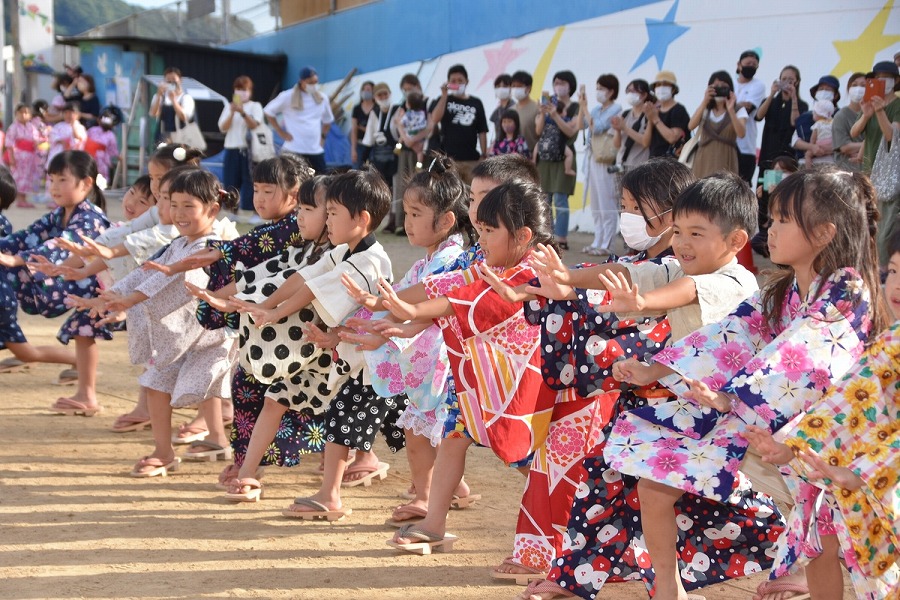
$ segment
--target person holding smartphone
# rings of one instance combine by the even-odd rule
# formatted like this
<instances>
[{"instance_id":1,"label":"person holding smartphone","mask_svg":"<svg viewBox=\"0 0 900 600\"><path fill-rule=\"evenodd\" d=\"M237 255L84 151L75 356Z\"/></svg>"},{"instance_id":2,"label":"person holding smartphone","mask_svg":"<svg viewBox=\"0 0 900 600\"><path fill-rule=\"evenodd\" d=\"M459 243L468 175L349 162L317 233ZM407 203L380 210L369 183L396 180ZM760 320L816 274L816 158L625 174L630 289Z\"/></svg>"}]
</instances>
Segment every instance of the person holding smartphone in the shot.
<instances>
[{"instance_id":1,"label":"person holding smartphone","mask_svg":"<svg viewBox=\"0 0 900 600\"><path fill-rule=\"evenodd\" d=\"M725 71L716 71L710 77L702 101L691 118L688 127L692 129L699 127L698 134L700 138L694 158L692 167L695 177L699 179L723 170L739 174L738 149L736 140L746 134L746 123L749 117L745 108L736 108L736 97L731 76Z\"/></svg>"},{"instance_id":2,"label":"person holding smartphone","mask_svg":"<svg viewBox=\"0 0 900 600\"><path fill-rule=\"evenodd\" d=\"M234 80L232 101L224 107L218 121L219 130L225 133L222 182L225 189L235 188L239 190L240 199L239 210L249 212L248 222L257 223L262 221L255 211L253 203L252 159L248 145L248 133L257 128L263 121L263 109L261 104L252 100L253 83L251 78L242 74Z\"/></svg>"},{"instance_id":3,"label":"person holding smartphone","mask_svg":"<svg viewBox=\"0 0 900 600\"><path fill-rule=\"evenodd\" d=\"M156 136L156 142L164 142L176 129L175 118L179 119L182 127L193 119L195 114L195 103L193 98L182 90L181 83L181 71L175 67L167 67L164 71L164 83L160 84L151 102L149 116L159 119Z\"/></svg>"}]
</instances>

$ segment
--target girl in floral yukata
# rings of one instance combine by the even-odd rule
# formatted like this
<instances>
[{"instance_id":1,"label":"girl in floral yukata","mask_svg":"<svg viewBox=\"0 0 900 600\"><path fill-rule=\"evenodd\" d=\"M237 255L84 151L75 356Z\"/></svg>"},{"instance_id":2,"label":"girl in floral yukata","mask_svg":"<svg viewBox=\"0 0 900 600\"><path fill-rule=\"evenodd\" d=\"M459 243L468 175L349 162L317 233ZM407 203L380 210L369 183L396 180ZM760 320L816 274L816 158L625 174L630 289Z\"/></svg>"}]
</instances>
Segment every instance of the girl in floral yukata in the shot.
<instances>
[{"instance_id":1,"label":"girl in floral yukata","mask_svg":"<svg viewBox=\"0 0 900 600\"><path fill-rule=\"evenodd\" d=\"M49 187L52 199L57 207L24 229L0 239L0 296L4 299L0 313L0 340L20 361L74 364L78 372L77 390L73 396L59 398L50 409L59 414L93 416L101 409L96 397L96 371L99 353L95 343L96 338L111 339L111 332L99 323L99 318L78 310L66 320L56 337L65 344L74 339L76 343L76 353L54 346L34 346L27 342L17 322L18 304L27 313L56 318L72 308L65 302L68 296L95 297L100 289L94 276L73 281L30 272L25 263L42 259L55 264L62 263L70 254L57 243L56 238L64 238L71 242L99 236L110 225L103 211L105 200L101 190L96 185L97 168L92 158L82 151L67 151L56 155L48 167Z\"/></svg>"},{"instance_id":2,"label":"girl in floral yukata","mask_svg":"<svg viewBox=\"0 0 900 600\"><path fill-rule=\"evenodd\" d=\"M404 428L408 458L415 497L394 511L389 523L397 525L418 520L426 516L433 469L449 407L447 401L452 385L446 347L439 327L431 321L402 326L391 320L370 320L373 312L363 307L347 325L358 330L338 333L344 341L358 344L369 369L375 391L384 398L406 393L410 402L397 424ZM466 246L474 244L475 233L468 216L468 190L448 157L433 157L428 170L414 175L404 194L405 228L411 245L426 249L426 257L416 262L393 289L400 290L423 280L426 276L445 272L450 265L454 265ZM352 357L355 350L342 343L337 350L341 357ZM348 288L364 301L364 291L347 280ZM395 333L404 337L385 337Z\"/></svg>"},{"instance_id":3,"label":"girl in floral yukata","mask_svg":"<svg viewBox=\"0 0 900 600\"><path fill-rule=\"evenodd\" d=\"M745 436L767 461L784 466L783 472L796 503L788 521L788 528L779 541L774 576L781 577L796 571L806 563L819 565L808 569L829 578L810 586L813 600L836 600L842 597L843 584L839 558L848 567L857 599L878 600L900 597L900 403L900 320L888 330L881 334L839 384L808 410L799 421L793 421L776 435L786 443L778 443L767 430L749 425ZM885 287L888 302L896 320L900 318L900 234L895 234L889 245L891 255Z\"/></svg>"},{"instance_id":4,"label":"girl in floral yukata","mask_svg":"<svg viewBox=\"0 0 900 600\"><path fill-rule=\"evenodd\" d=\"M433 482L428 514L420 524L401 527L392 542L400 549L415 551L423 547L445 545L455 539L445 533L447 512L464 470L466 450L474 441L489 446L500 459L507 463L520 462L544 443L557 393L546 386L540 374L539 329L525 320L520 306L502 300L481 277L482 270L492 269L508 284L514 286L530 281L536 275L527 262L535 244L551 244L553 239L548 207L539 186L514 181L495 187L479 203L476 220L484 262L465 270L429 277L424 284L430 299L416 304L405 303L387 284L380 287L384 305L398 318L406 320L438 319L446 341L465 431L443 440L434 468L443 475Z\"/></svg>"},{"instance_id":5,"label":"girl in floral yukata","mask_svg":"<svg viewBox=\"0 0 900 600\"><path fill-rule=\"evenodd\" d=\"M650 366L631 359L614 365L614 377L640 385L658 380L677 393L681 400L627 412L618 419L603 454L612 468L641 479L638 485L642 521L654 525L644 529L647 550L655 575L654 597L663 600L686 600L685 587L695 587L693 573L709 566L679 564L672 546L680 525L672 509L685 493L725 503L741 480L740 465L749 444L743 434L751 424L775 432L820 400L825 390L850 369L864 349L871 328L880 332L887 324L879 282L874 238L877 216L875 193L865 176L843 172L827 166L792 174L776 188L769 203L773 221L768 243L773 262L783 267L765 286L721 322L703 327L655 356ZM830 578L810 563L808 578L811 588ZM756 569L747 564L734 566L747 574Z\"/></svg>"}]
</instances>

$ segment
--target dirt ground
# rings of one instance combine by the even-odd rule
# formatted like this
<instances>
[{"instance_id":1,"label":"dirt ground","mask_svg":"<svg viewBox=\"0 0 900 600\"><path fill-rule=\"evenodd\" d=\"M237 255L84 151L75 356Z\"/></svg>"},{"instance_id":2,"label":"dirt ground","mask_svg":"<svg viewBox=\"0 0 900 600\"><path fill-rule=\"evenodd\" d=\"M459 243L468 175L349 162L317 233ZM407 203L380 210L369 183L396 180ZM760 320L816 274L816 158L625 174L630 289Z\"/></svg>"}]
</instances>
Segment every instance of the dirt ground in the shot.
<instances>
[{"instance_id":1,"label":"dirt ground","mask_svg":"<svg viewBox=\"0 0 900 600\"><path fill-rule=\"evenodd\" d=\"M393 465L386 480L369 488L347 489L344 502L355 511L351 517L335 524L289 520L279 513L294 497L312 492L318 484L315 458L294 469L267 469L264 499L258 504L230 504L213 487L223 462L186 463L169 478L134 479L126 475L135 461L152 447L150 432L116 434L108 431L114 418L135 404L138 369L128 363L125 334L110 342L102 342L98 393L104 412L93 418L54 416L47 409L53 401L71 390L52 385L61 367L39 364L22 373L0 374L0 409L7 432L0 453L0 599L76 598L269 598L326 599L512 598L521 588L493 583L488 569L509 555L523 481L516 471L503 467L488 449L472 449L465 477L483 500L472 508L450 514L449 531L460 537L452 553L421 556L398 553L384 544L393 531L382 524L410 481L404 452L391 456L383 445L378 446L379 455ZM748 599L763 576L707 588L703 593L708 600ZM52 344L61 321L23 315L20 320L31 342ZM402 273L417 256L401 238L380 236L396 261L396 273ZM600 598L634 599L647 598L641 583L607 585ZM13 210L9 215L18 227L38 217L38 211ZM574 234L572 248L588 243L587 234ZM191 413L179 410L176 422L188 421ZM575 252L569 262L588 259ZM853 597L848 586L844 597Z\"/></svg>"}]
</instances>

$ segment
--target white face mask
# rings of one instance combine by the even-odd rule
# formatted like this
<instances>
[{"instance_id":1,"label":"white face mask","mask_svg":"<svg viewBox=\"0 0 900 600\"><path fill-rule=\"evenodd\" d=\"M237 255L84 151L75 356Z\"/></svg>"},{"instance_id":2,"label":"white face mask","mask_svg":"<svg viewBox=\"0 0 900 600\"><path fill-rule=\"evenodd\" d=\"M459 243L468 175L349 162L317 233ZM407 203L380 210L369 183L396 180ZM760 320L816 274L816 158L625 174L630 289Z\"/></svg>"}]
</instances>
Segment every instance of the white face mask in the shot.
<instances>
[{"instance_id":1,"label":"white face mask","mask_svg":"<svg viewBox=\"0 0 900 600\"><path fill-rule=\"evenodd\" d=\"M101 117L100 122L102 124L111 126L112 124L113 126L113 119L110 117L103 116L105 117Z\"/></svg>"},{"instance_id":2,"label":"white face mask","mask_svg":"<svg viewBox=\"0 0 900 600\"><path fill-rule=\"evenodd\" d=\"M673 94L672 95L673 88L669 86L664 86L660 85L660 86L655 87L654 92L657 98L661 101L666 101L671 99Z\"/></svg>"},{"instance_id":3,"label":"white face mask","mask_svg":"<svg viewBox=\"0 0 900 600\"><path fill-rule=\"evenodd\" d=\"M514 100L519 101L523 100L527 95L527 89L523 87L516 87L511 89L511 95Z\"/></svg>"},{"instance_id":4,"label":"white face mask","mask_svg":"<svg viewBox=\"0 0 900 600\"><path fill-rule=\"evenodd\" d=\"M568 85L559 85L554 87L554 91L557 97L568 97L569 89Z\"/></svg>"},{"instance_id":5,"label":"white face mask","mask_svg":"<svg viewBox=\"0 0 900 600\"><path fill-rule=\"evenodd\" d=\"M638 105L640 103L641 97L639 93L635 92L629 92L625 94L625 99L628 104L633 107Z\"/></svg>"},{"instance_id":6,"label":"white face mask","mask_svg":"<svg viewBox=\"0 0 900 600\"><path fill-rule=\"evenodd\" d=\"M606 90L597 90L596 95L597 102L602 104L607 102L609 94Z\"/></svg>"},{"instance_id":7,"label":"white face mask","mask_svg":"<svg viewBox=\"0 0 900 600\"><path fill-rule=\"evenodd\" d=\"M495 97L500 100L505 100L509 98L511 93L511 89L507 87L499 87L495 89Z\"/></svg>"},{"instance_id":8,"label":"white face mask","mask_svg":"<svg viewBox=\"0 0 900 600\"><path fill-rule=\"evenodd\" d=\"M833 101L834 97L834 92L827 90L822 90L816 92L815 99L817 101Z\"/></svg>"},{"instance_id":9,"label":"white face mask","mask_svg":"<svg viewBox=\"0 0 900 600\"><path fill-rule=\"evenodd\" d=\"M656 244L661 239L662 235L652 237L647 234L647 224L641 215L624 212L621 215L620 230L626 244L631 248L638 251L644 251Z\"/></svg>"},{"instance_id":10,"label":"white face mask","mask_svg":"<svg viewBox=\"0 0 900 600\"><path fill-rule=\"evenodd\" d=\"M250 92L247 90L235 90L235 95L236 95L240 98L242 102L247 102L250 98Z\"/></svg>"},{"instance_id":11,"label":"white face mask","mask_svg":"<svg viewBox=\"0 0 900 600\"><path fill-rule=\"evenodd\" d=\"M856 103L861 102L865 94L865 86L853 86L849 88L848 93L850 101Z\"/></svg>"},{"instance_id":12,"label":"white face mask","mask_svg":"<svg viewBox=\"0 0 900 600\"><path fill-rule=\"evenodd\" d=\"M450 93L456 96L461 96L465 95L466 91L466 84L459 84L456 90L450 90Z\"/></svg>"},{"instance_id":13,"label":"white face mask","mask_svg":"<svg viewBox=\"0 0 900 600\"><path fill-rule=\"evenodd\" d=\"M383 110L387 110L391 105L391 99L389 95L387 98L382 100L382 99L377 100L377 103L379 107Z\"/></svg>"},{"instance_id":14,"label":"white face mask","mask_svg":"<svg viewBox=\"0 0 900 600\"><path fill-rule=\"evenodd\" d=\"M880 78L885 84L885 94L888 94L894 90L895 84L895 78L891 77L884 77Z\"/></svg>"}]
</instances>

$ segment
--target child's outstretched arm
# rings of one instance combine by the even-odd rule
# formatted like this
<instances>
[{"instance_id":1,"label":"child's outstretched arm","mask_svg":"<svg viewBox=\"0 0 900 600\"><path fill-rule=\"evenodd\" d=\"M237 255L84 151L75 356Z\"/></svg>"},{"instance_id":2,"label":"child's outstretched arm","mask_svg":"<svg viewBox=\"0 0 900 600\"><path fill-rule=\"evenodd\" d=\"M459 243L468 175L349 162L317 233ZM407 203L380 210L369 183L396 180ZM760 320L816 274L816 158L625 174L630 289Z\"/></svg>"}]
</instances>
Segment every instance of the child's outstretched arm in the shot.
<instances>
[{"instance_id":1,"label":"child's outstretched arm","mask_svg":"<svg viewBox=\"0 0 900 600\"><path fill-rule=\"evenodd\" d=\"M630 276L624 266L614 263L609 263L581 269L569 269L561 260L559 256L553 248L539 243L530 258L530 262L537 271L553 280L558 284L575 288L598 289L604 289L598 278L598 274L624 273L630 282Z\"/></svg>"},{"instance_id":2,"label":"child's outstretched arm","mask_svg":"<svg viewBox=\"0 0 900 600\"><path fill-rule=\"evenodd\" d=\"M120 312L128 309L148 299L148 296L143 293L138 291L134 291L126 295L120 294L108 290L101 292L100 296L103 300L105 304L105 312Z\"/></svg>"},{"instance_id":3,"label":"child's outstretched arm","mask_svg":"<svg viewBox=\"0 0 900 600\"><path fill-rule=\"evenodd\" d=\"M362 289L347 273L341 275L341 280L350 295L356 302L374 312L378 312L387 310L382 303L381 298ZM400 290L397 294L400 299L411 304L417 304L423 302L428 299L423 283L419 282Z\"/></svg>"},{"instance_id":4,"label":"child's outstretched arm","mask_svg":"<svg viewBox=\"0 0 900 600\"><path fill-rule=\"evenodd\" d=\"M693 279L689 277L683 277L661 287L650 291L645 294L641 294L637 285L633 285L627 273L606 271L596 275L609 294L612 301L604 308L611 312L623 313L646 312L655 314L664 313L670 310L697 303L697 295L696 286Z\"/></svg>"},{"instance_id":5,"label":"child's outstretched arm","mask_svg":"<svg viewBox=\"0 0 900 600\"><path fill-rule=\"evenodd\" d=\"M446 297L441 296L418 303L410 303L401 299L386 280L381 279L378 285L384 307L401 320L408 321L434 319L444 316L450 316L454 313L450 302Z\"/></svg>"},{"instance_id":6,"label":"child's outstretched arm","mask_svg":"<svg viewBox=\"0 0 900 600\"><path fill-rule=\"evenodd\" d=\"M263 302L259 304L244 301L233 297L230 299L235 305L238 312L249 314L253 319L258 329L268 324L275 323L312 303L315 297L303 278L298 272L289 277L281 287Z\"/></svg>"},{"instance_id":7,"label":"child's outstretched arm","mask_svg":"<svg viewBox=\"0 0 900 600\"><path fill-rule=\"evenodd\" d=\"M511 286L499 278L494 271L482 263L476 269L483 280L490 285L493 290L505 301L511 303L518 303L528 301L534 299L536 295L527 293L525 289L528 285L524 284L514 287Z\"/></svg>"},{"instance_id":8,"label":"child's outstretched arm","mask_svg":"<svg viewBox=\"0 0 900 600\"><path fill-rule=\"evenodd\" d=\"M189 282L185 282L185 286L188 292L197 299L207 302L211 307L222 312L237 312L238 305L230 299L233 295L237 293L236 284L233 282L228 285L213 292L199 287Z\"/></svg>"},{"instance_id":9,"label":"child's outstretched arm","mask_svg":"<svg viewBox=\"0 0 900 600\"><path fill-rule=\"evenodd\" d=\"M94 240L85 236L80 236L84 243L83 247L85 255L96 256L105 260L126 256L128 251L123 243L116 246L109 247L98 243Z\"/></svg>"},{"instance_id":10,"label":"child's outstretched arm","mask_svg":"<svg viewBox=\"0 0 900 600\"><path fill-rule=\"evenodd\" d=\"M206 248L195 253L181 260L168 265L161 264L153 261L147 261L141 266L146 270L156 270L168 276L188 271L207 267L215 263L223 257L222 253L219 249L213 248Z\"/></svg>"},{"instance_id":11,"label":"child's outstretched arm","mask_svg":"<svg viewBox=\"0 0 900 600\"><path fill-rule=\"evenodd\" d=\"M638 386L648 385L660 379L673 373L674 371L668 367L657 363L645 364L633 358L613 363L612 374L614 379L632 384Z\"/></svg>"}]
</instances>

